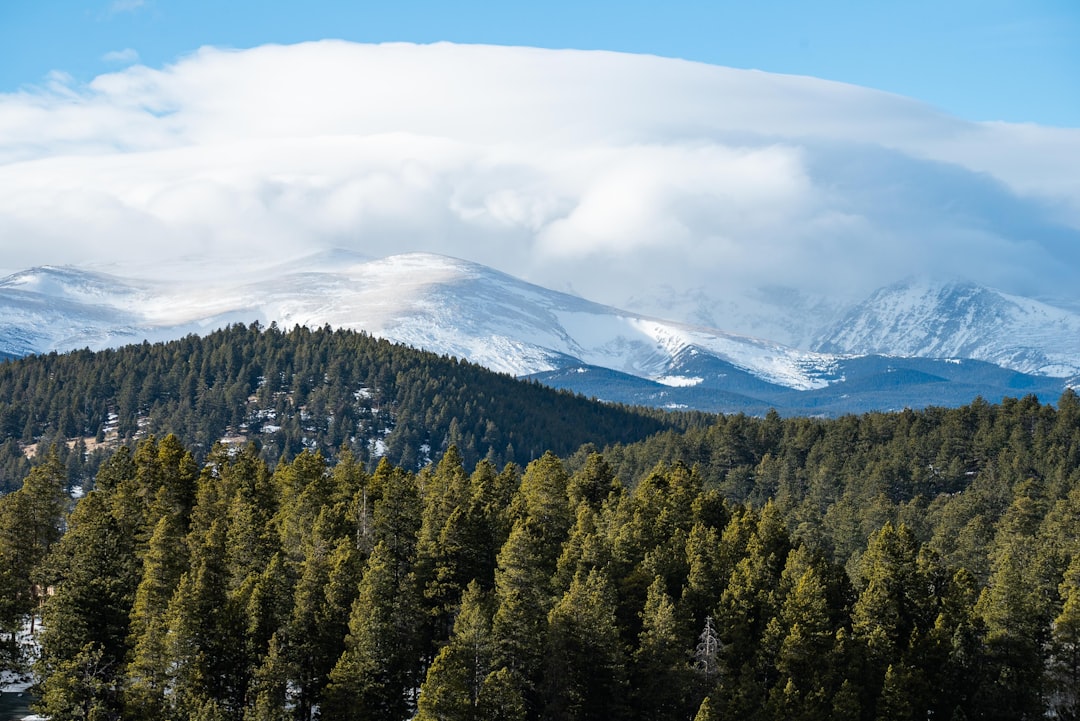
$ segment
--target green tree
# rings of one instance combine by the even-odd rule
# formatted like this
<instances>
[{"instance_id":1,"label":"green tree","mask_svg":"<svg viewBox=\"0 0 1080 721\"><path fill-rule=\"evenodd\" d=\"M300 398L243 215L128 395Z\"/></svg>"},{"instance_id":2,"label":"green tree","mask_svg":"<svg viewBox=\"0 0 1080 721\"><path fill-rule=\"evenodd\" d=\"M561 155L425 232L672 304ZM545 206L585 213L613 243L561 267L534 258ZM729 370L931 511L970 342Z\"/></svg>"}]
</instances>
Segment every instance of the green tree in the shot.
<instances>
[{"instance_id":1,"label":"green tree","mask_svg":"<svg viewBox=\"0 0 1080 721\"><path fill-rule=\"evenodd\" d=\"M1080 554L1073 559L1062 583L1060 592L1064 600L1062 610L1054 620L1050 645L1047 669L1053 712L1060 719L1080 719Z\"/></svg>"},{"instance_id":2,"label":"green tree","mask_svg":"<svg viewBox=\"0 0 1080 721\"><path fill-rule=\"evenodd\" d=\"M129 619L138 573L132 539L123 533L102 492L94 491L82 499L71 516L68 531L50 553L47 572L55 584L55 592L45 605L43 630L40 636L41 652L36 671L42 680L41 710L53 719L82 718L79 714L91 710L102 718L116 717L121 711L120 690L124 679Z\"/></svg>"},{"instance_id":3,"label":"green tree","mask_svg":"<svg viewBox=\"0 0 1080 721\"><path fill-rule=\"evenodd\" d=\"M330 682L324 693L321 717L333 721L360 719L395 721L406 718L413 706L413 692L419 685L421 638L417 620L421 619L419 590L412 574L400 575L395 568L396 557L388 542L382 540L371 553L349 621L349 633L345 643L345 650L330 674Z\"/></svg>"},{"instance_id":4,"label":"green tree","mask_svg":"<svg viewBox=\"0 0 1080 721\"><path fill-rule=\"evenodd\" d=\"M349 538L343 538L331 552L325 548L330 538L316 545L321 551L311 553L305 561L298 581L285 636L288 640L285 656L293 668L295 717L304 721L310 718L318 703L327 678L345 649L345 638L349 630L349 614L361 577L361 560Z\"/></svg>"},{"instance_id":5,"label":"green tree","mask_svg":"<svg viewBox=\"0 0 1080 721\"><path fill-rule=\"evenodd\" d=\"M54 449L43 463L33 468L18 491L0 497L0 589L4 592L0 599L0 632L7 632L13 645L15 631L34 613L41 599L40 586L35 581L36 573L52 547L60 539L69 501L64 488L66 473Z\"/></svg>"},{"instance_id":6,"label":"green tree","mask_svg":"<svg viewBox=\"0 0 1080 721\"><path fill-rule=\"evenodd\" d=\"M481 706L481 696L485 680L493 672L494 650L491 634L491 604L478 583L474 580L468 586L463 596L450 641L442 648L429 668L419 697L417 721L478 721L485 712Z\"/></svg>"},{"instance_id":7,"label":"green tree","mask_svg":"<svg viewBox=\"0 0 1080 721\"><path fill-rule=\"evenodd\" d=\"M567 493L568 475L560 459L550 452L528 465L522 477L520 488L512 503L512 512L516 520L524 522L531 536L538 540L536 551L548 576L554 573L561 546L573 522L573 518Z\"/></svg>"},{"instance_id":8,"label":"green tree","mask_svg":"<svg viewBox=\"0 0 1080 721\"><path fill-rule=\"evenodd\" d=\"M540 547L541 540L533 536L524 521L518 520L514 525L506 543L500 552L495 577L496 608L492 625L492 635L495 645L495 667L507 669L498 679L501 698L512 688L530 717L537 718L540 708L539 687L547 629L546 619L552 603L549 585L550 576Z\"/></svg>"},{"instance_id":9,"label":"green tree","mask_svg":"<svg viewBox=\"0 0 1080 721\"><path fill-rule=\"evenodd\" d=\"M981 592L976 609L986 627L986 655L984 661L984 685L980 692L980 705L985 709L988 718L1015 719L1035 718L1042 715L1042 694L1043 662L1040 654L1041 640L1049 638L1040 621L1026 572L1028 554L1021 540L1004 548L995 560L989 584Z\"/></svg>"},{"instance_id":10,"label":"green tree","mask_svg":"<svg viewBox=\"0 0 1080 721\"><path fill-rule=\"evenodd\" d=\"M175 515L163 515L158 521L143 560L142 576L135 594L131 611L129 644L133 650L127 673L126 706L130 717L152 720L165 718L168 708L165 696L169 678L167 663L168 606L187 564L187 555L184 534Z\"/></svg>"},{"instance_id":11,"label":"green tree","mask_svg":"<svg viewBox=\"0 0 1080 721\"><path fill-rule=\"evenodd\" d=\"M678 634L675 606L666 592L664 580L658 575L649 587L645 605L642 611L642 630L632 656L629 675L630 683L629 703L634 718L659 721L685 719L700 702L701 696L692 688L685 644Z\"/></svg>"},{"instance_id":12,"label":"green tree","mask_svg":"<svg viewBox=\"0 0 1080 721\"><path fill-rule=\"evenodd\" d=\"M191 556L190 570L183 575L170 603L168 612L167 655L170 678L169 693L176 714L192 716L205 712L208 702L225 713L240 715L243 709L249 680L244 635L244 615L228 592L228 571L225 561L225 522L216 519L205 534L196 532L189 540Z\"/></svg>"},{"instance_id":13,"label":"green tree","mask_svg":"<svg viewBox=\"0 0 1080 721\"><path fill-rule=\"evenodd\" d=\"M781 639L777 648L775 664L779 678L773 690L782 690L779 702L784 718L809 720L828 716L828 696L831 683L831 653L834 643L834 630L830 612L829 594L823 574L813 560L800 562L801 550L789 555L785 575L797 576L769 630Z\"/></svg>"},{"instance_id":14,"label":"green tree","mask_svg":"<svg viewBox=\"0 0 1080 721\"><path fill-rule=\"evenodd\" d=\"M626 703L627 686L626 663L615 615L614 591L603 570L595 569L577 575L566 592L548 614L549 635L545 684L547 700L545 718L589 721L626 718L628 714Z\"/></svg>"}]
</instances>

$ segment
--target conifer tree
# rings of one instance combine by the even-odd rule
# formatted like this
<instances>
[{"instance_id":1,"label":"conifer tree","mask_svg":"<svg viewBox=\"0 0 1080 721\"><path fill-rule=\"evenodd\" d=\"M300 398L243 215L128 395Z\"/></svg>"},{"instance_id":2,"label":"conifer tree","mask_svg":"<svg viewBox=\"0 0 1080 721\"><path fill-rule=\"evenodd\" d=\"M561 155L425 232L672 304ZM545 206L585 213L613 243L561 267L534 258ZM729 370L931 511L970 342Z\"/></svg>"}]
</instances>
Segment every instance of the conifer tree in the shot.
<instances>
[{"instance_id":1,"label":"conifer tree","mask_svg":"<svg viewBox=\"0 0 1080 721\"><path fill-rule=\"evenodd\" d=\"M130 717L151 720L166 718L167 708L165 696L168 680L166 635L168 630L168 606L186 566L187 558L184 536L177 517L172 515L164 515L159 519L144 556L141 578L135 594L131 614L129 643L132 649L125 694L125 703Z\"/></svg>"},{"instance_id":2,"label":"conifer tree","mask_svg":"<svg viewBox=\"0 0 1080 721\"><path fill-rule=\"evenodd\" d=\"M468 550L464 559L460 577L478 580L484 590L493 590L495 569L499 552L509 536L511 524L509 513L511 501L521 482L517 467L509 463L501 473L489 461L481 460L476 466L469 480L470 485L468 510L464 525L469 531L464 536L469 539L460 541Z\"/></svg>"},{"instance_id":3,"label":"conifer tree","mask_svg":"<svg viewBox=\"0 0 1080 721\"><path fill-rule=\"evenodd\" d=\"M465 578L470 537L468 510L469 506L469 478L464 469L461 456L456 446L451 445L433 470L425 469L416 481L421 490L422 509L421 523L418 535L416 572L430 610L431 622L430 632L434 635L433 643L442 642L448 637L452 623L451 613L470 577Z\"/></svg>"},{"instance_id":4,"label":"conifer tree","mask_svg":"<svg viewBox=\"0 0 1080 721\"><path fill-rule=\"evenodd\" d=\"M168 612L167 655L170 676L169 695L176 713L193 716L209 712L210 704L223 712L238 713L243 709L249 679L246 672L243 612L230 597L228 571L225 561L225 521L214 520L205 534L195 533L189 540L191 556L190 570L184 574L170 602Z\"/></svg>"},{"instance_id":5,"label":"conifer tree","mask_svg":"<svg viewBox=\"0 0 1080 721\"><path fill-rule=\"evenodd\" d=\"M289 712L287 693L289 675L287 662L283 659L276 635L271 638L267 653L253 677L250 692L252 700L245 709L243 721L290 721L296 716Z\"/></svg>"},{"instance_id":6,"label":"conifer tree","mask_svg":"<svg viewBox=\"0 0 1080 721\"><path fill-rule=\"evenodd\" d=\"M512 509L515 519L525 523L529 532L538 542L536 552L548 576L554 573L561 546L574 520L567 493L568 475L560 459L549 452L529 464L522 477L520 488L512 503Z\"/></svg>"},{"instance_id":7,"label":"conifer tree","mask_svg":"<svg viewBox=\"0 0 1080 721\"><path fill-rule=\"evenodd\" d=\"M658 575L649 587L645 606L642 612L642 627L630 668L630 705L633 717L643 720L654 719L658 721L685 719L704 695L693 688L687 660L687 649L678 633L675 606L666 592L664 580ZM702 676L715 682L715 665L719 651L718 640L713 632L710 647L702 650L707 668Z\"/></svg>"},{"instance_id":8,"label":"conifer tree","mask_svg":"<svg viewBox=\"0 0 1080 721\"><path fill-rule=\"evenodd\" d=\"M549 585L550 577L540 550L540 540L532 536L524 521L515 522L508 539L499 554L495 586L497 606L492 625L492 636L495 643L495 668L505 667L506 672L499 680L502 695L513 686L531 719L537 717L540 708L539 689L547 628L546 619L552 603Z\"/></svg>"},{"instance_id":9,"label":"conifer tree","mask_svg":"<svg viewBox=\"0 0 1080 721\"><path fill-rule=\"evenodd\" d=\"M1060 593L1064 600L1062 610L1054 620L1047 664L1047 678L1053 712L1058 719L1080 719L1080 554L1073 559L1061 585Z\"/></svg>"},{"instance_id":10,"label":"conifer tree","mask_svg":"<svg viewBox=\"0 0 1080 721\"><path fill-rule=\"evenodd\" d=\"M545 673L546 708L544 718L589 721L626 718L628 714L626 703L626 663L615 615L614 589L601 569L594 569L586 573L579 573L548 615L548 649Z\"/></svg>"},{"instance_id":11,"label":"conifer tree","mask_svg":"<svg viewBox=\"0 0 1080 721\"><path fill-rule=\"evenodd\" d=\"M494 650L491 634L491 613L490 602L477 582L473 581L468 586L463 596L450 641L440 651L428 670L425 682L421 688L416 721L475 721L482 717L481 695L485 680L493 670Z\"/></svg>"},{"instance_id":12,"label":"conifer tree","mask_svg":"<svg viewBox=\"0 0 1080 721\"><path fill-rule=\"evenodd\" d=\"M40 599L39 587L35 582L35 573L55 543L60 539L69 500L64 487L66 473L54 448L43 463L33 468L18 491L0 497L0 581L5 592L0 599L0 630L13 634L23 621L35 611Z\"/></svg>"},{"instance_id":13,"label":"conifer tree","mask_svg":"<svg viewBox=\"0 0 1080 721\"><path fill-rule=\"evenodd\" d=\"M597 512L586 502L582 502L577 507L576 520L563 547L556 566L556 571L553 581L554 589L559 593L565 592L569 587L573 579L579 572L587 573L594 568L606 568L610 562L612 554L605 539L597 529Z\"/></svg>"},{"instance_id":14,"label":"conifer tree","mask_svg":"<svg viewBox=\"0 0 1080 721\"><path fill-rule=\"evenodd\" d=\"M128 623L138 572L132 539L124 535L102 492L93 491L82 499L71 516L69 530L51 552L48 563L55 590L45 606L38 674L43 677L41 711L56 719L80 718L80 714L92 709L103 718L118 716L121 707L120 696L127 650Z\"/></svg>"},{"instance_id":15,"label":"conifer tree","mask_svg":"<svg viewBox=\"0 0 1080 721\"><path fill-rule=\"evenodd\" d=\"M330 683L326 688L320 717L332 721L362 720L379 721L396 721L406 718L413 706L415 689L419 688L420 630L416 624L420 614L419 590L411 573L401 576L394 566L397 560L388 542L382 540L371 553L350 618L345 650L330 674Z\"/></svg>"},{"instance_id":16,"label":"conifer tree","mask_svg":"<svg viewBox=\"0 0 1080 721\"><path fill-rule=\"evenodd\" d=\"M598 453L591 453L586 460L585 466L570 477L567 489L571 508L576 508L584 501L592 510L598 511L613 489L613 485L616 481L614 473L609 463Z\"/></svg>"},{"instance_id":17,"label":"conifer tree","mask_svg":"<svg viewBox=\"0 0 1080 721\"><path fill-rule=\"evenodd\" d=\"M305 721L311 717L330 672L344 651L344 640L348 631L349 613L360 580L359 561L349 539L341 540L332 552L326 549L332 539L319 539L303 563L284 637L287 641L284 655L290 662L295 689L296 718Z\"/></svg>"},{"instance_id":18,"label":"conifer tree","mask_svg":"<svg viewBox=\"0 0 1080 721\"><path fill-rule=\"evenodd\" d=\"M679 603L679 612L687 627L684 631L691 631L700 627L706 617L710 616L723 591L724 586L731 572L731 568L724 569L724 562L721 555L723 547L719 531L700 522L695 522L686 540L687 573L686 580Z\"/></svg>"},{"instance_id":19,"label":"conifer tree","mask_svg":"<svg viewBox=\"0 0 1080 721\"><path fill-rule=\"evenodd\" d=\"M925 632L933 625L932 617L928 620L925 614L928 604L918 566L918 544L910 530L905 526L894 528L891 524L887 524L872 538L862 560L862 579L863 589L853 609L852 629L856 637L866 643L875 671L882 677L890 662L904 657L911 645L913 634L918 630Z\"/></svg>"},{"instance_id":20,"label":"conifer tree","mask_svg":"<svg viewBox=\"0 0 1080 721\"><path fill-rule=\"evenodd\" d=\"M711 697L707 696L701 702L695 715L692 721L720 721L721 718L718 711L714 709Z\"/></svg>"},{"instance_id":21,"label":"conifer tree","mask_svg":"<svg viewBox=\"0 0 1080 721\"><path fill-rule=\"evenodd\" d=\"M526 721L529 717L527 702L523 694L520 676L505 666L489 674L484 680L478 700L478 721Z\"/></svg>"},{"instance_id":22,"label":"conifer tree","mask_svg":"<svg viewBox=\"0 0 1080 721\"><path fill-rule=\"evenodd\" d=\"M826 700L831 682L830 655L834 642L834 632L829 605L829 593L819 564L803 547L789 555L783 578L789 589L778 614L770 624L763 642L765 646L776 649L774 664L779 675L775 689L783 689L782 700L783 715L789 718L813 719L827 716Z\"/></svg>"},{"instance_id":23,"label":"conifer tree","mask_svg":"<svg viewBox=\"0 0 1080 721\"><path fill-rule=\"evenodd\" d=\"M980 704L985 706L991 718L1033 718L1041 713L1043 665L1040 655L1041 641L1047 638L1047 629L1042 627L1026 576L1025 560L1028 556L1021 539L1004 547L995 559L993 572L988 584L981 592L976 608L986 628L985 682L978 695Z\"/></svg>"},{"instance_id":24,"label":"conifer tree","mask_svg":"<svg viewBox=\"0 0 1080 721\"><path fill-rule=\"evenodd\" d=\"M717 621L721 637L725 643L724 661L727 671L734 671L744 664L755 666L759 661L760 641L769 621L777 613L779 604L778 591L780 570L776 568L777 560L774 555L766 555L767 548L754 531L747 545L747 555L736 564L727 585L720 598Z\"/></svg>"},{"instance_id":25,"label":"conifer tree","mask_svg":"<svg viewBox=\"0 0 1080 721\"><path fill-rule=\"evenodd\" d=\"M406 471L392 466L384 459L380 463L372 477L372 484L378 499L374 505L373 530L375 543L385 543L389 562L399 582L410 572L415 561L417 537L421 521L419 497L415 477Z\"/></svg>"},{"instance_id":26,"label":"conifer tree","mask_svg":"<svg viewBox=\"0 0 1080 721\"><path fill-rule=\"evenodd\" d=\"M281 546L293 555L300 556L317 517L324 507L333 505L336 499L335 484L327 469L326 462L321 453L304 450L290 464L280 464L274 474L274 485L280 493L279 524L281 536Z\"/></svg>"},{"instance_id":27,"label":"conifer tree","mask_svg":"<svg viewBox=\"0 0 1080 721\"><path fill-rule=\"evenodd\" d=\"M41 697L33 707L38 711L57 721L108 720L119 718L116 703L118 681L115 668L108 662L103 660L104 652L102 648L90 641L69 658L55 660L51 667L46 681L41 688Z\"/></svg>"}]
</instances>

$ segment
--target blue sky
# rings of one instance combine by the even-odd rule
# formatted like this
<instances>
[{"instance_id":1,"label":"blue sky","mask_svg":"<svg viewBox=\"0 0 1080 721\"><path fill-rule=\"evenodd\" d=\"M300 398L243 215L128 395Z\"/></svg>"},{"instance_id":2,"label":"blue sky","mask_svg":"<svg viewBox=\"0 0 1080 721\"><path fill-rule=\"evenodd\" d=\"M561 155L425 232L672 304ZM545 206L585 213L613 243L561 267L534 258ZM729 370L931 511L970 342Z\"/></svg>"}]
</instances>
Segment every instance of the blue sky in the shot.
<instances>
[{"instance_id":1,"label":"blue sky","mask_svg":"<svg viewBox=\"0 0 1080 721\"><path fill-rule=\"evenodd\" d=\"M712 64L813 76L856 84L916 98L964 119L1028 122L1080 128L1080 4L1074 0L845 0L729 2L680 0L661 3L632 0L505 2L400 0L396 2L336 1L294 3L238 0L2 0L0 14L0 93L42 83L51 71L63 71L81 83L136 61L159 68L205 45L238 48L330 38L367 42L406 41L426 43L436 41L626 51L703 61Z\"/></svg>"}]
</instances>

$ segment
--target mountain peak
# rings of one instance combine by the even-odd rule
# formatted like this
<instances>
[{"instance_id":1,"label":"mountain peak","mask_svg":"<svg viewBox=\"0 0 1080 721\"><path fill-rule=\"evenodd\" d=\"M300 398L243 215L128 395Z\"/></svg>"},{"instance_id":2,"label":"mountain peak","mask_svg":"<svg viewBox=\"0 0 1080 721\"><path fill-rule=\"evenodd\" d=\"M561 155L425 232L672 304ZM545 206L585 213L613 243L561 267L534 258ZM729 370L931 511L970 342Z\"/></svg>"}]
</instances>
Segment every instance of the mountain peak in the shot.
<instances>
[{"instance_id":1,"label":"mountain peak","mask_svg":"<svg viewBox=\"0 0 1080 721\"><path fill-rule=\"evenodd\" d=\"M1080 373L1080 315L1031 299L1008 294L958 278L919 277L907 279L875 291L868 299L852 308L834 325L819 336L813 347L822 352L862 355L873 354L935 358L968 358L986 361L1026 373L1062 377Z\"/></svg>"}]
</instances>

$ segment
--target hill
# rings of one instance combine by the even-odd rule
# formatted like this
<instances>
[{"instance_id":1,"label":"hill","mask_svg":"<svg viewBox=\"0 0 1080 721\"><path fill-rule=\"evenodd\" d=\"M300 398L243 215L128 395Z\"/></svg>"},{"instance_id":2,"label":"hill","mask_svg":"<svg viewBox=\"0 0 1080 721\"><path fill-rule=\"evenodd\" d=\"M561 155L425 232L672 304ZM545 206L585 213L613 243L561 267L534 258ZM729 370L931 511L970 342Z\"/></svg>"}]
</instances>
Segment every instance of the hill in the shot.
<instances>
[{"instance_id":1,"label":"hill","mask_svg":"<svg viewBox=\"0 0 1080 721\"><path fill-rule=\"evenodd\" d=\"M686 420L663 414L608 405L494 372L465 361L412 349L354 331L296 328L289 330L235 325L203 337L190 335L178 340L103 350L33 356L0 364L0 470L4 488L21 479L27 470L25 455L56 444L62 453L75 446L90 453L91 465L78 471L89 477L104 450L153 434L174 433L202 457L219 441L235 446L254 441L268 461L294 457L307 448L331 459L344 447L369 466L384 457L401 467L417 469L455 443L469 464L483 457L498 463L525 463L548 450L567 455L586 441L600 445L637 440Z\"/></svg>"}]
</instances>

